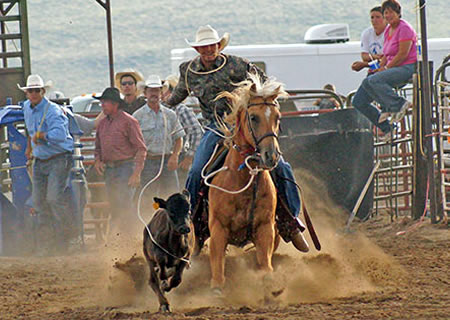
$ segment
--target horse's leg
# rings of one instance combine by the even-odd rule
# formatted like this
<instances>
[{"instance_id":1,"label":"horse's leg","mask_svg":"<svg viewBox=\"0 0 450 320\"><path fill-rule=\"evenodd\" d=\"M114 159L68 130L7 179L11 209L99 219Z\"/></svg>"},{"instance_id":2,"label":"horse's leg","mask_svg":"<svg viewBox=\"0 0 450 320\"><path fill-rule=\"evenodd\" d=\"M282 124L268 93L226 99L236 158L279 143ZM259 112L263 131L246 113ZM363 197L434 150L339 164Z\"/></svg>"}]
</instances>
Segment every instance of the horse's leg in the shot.
<instances>
[{"instance_id":1,"label":"horse's leg","mask_svg":"<svg viewBox=\"0 0 450 320\"><path fill-rule=\"evenodd\" d=\"M227 244L227 233L218 220L214 220L210 224L210 256L211 276L212 274L211 283L211 289L219 289L223 288L225 281L224 271L225 257L225 252Z\"/></svg>"},{"instance_id":2,"label":"horse's leg","mask_svg":"<svg viewBox=\"0 0 450 320\"><path fill-rule=\"evenodd\" d=\"M277 231L275 235L274 242L273 253L276 252L277 248L278 248L280 243L281 237Z\"/></svg>"},{"instance_id":3,"label":"horse's leg","mask_svg":"<svg viewBox=\"0 0 450 320\"><path fill-rule=\"evenodd\" d=\"M272 261L272 255L274 250L275 234L274 225L269 223L259 226L255 235L254 243L256 248L256 255L258 264L261 269L267 272L273 272Z\"/></svg>"}]
</instances>

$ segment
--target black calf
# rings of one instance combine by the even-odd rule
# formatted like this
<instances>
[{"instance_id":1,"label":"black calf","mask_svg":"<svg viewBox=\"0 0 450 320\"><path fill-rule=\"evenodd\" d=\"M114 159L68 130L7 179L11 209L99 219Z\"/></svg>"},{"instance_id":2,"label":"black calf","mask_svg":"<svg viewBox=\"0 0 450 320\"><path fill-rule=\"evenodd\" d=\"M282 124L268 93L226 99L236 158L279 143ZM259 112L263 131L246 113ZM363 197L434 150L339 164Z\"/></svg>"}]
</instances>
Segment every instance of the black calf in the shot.
<instances>
[{"instance_id":1,"label":"black calf","mask_svg":"<svg viewBox=\"0 0 450 320\"><path fill-rule=\"evenodd\" d=\"M159 310L163 312L170 312L169 303L164 293L176 287L181 283L183 270L188 264L194 245L194 238L193 227L190 219L189 202L189 195L187 191L183 191L183 193L177 193L170 196L166 201L159 198L154 198L154 201L159 205L159 209L155 213L144 232L143 250L150 269L150 275L149 284L158 297L160 306Z\"/></svg>"}]
</instances>

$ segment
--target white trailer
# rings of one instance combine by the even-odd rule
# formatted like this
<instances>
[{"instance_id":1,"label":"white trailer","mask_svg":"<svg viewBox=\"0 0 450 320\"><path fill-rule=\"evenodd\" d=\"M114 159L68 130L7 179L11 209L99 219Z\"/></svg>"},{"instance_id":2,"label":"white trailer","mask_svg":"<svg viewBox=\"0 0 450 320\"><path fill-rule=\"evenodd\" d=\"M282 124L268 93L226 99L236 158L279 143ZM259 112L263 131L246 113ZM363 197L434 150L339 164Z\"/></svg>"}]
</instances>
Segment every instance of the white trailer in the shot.
<instances>
[{"instance_id":1,"label":"white trailer","mask_svg":"<svg viewBox=\"0 0 450 320\"><path fill-rule=\"evenodd\" d=\"M338 93L346 95L351 91L357 89L363 79L367 74L365 70L355 72L351 70L351 64L355 61L360 60L360 41L339 42L347 40L349 36L345 36L340 40L327 40L319 36L314 41L314 36L308 31L305 36L305 40L310 43L258 45L230 46L225 48L225 53L244 57L262 67L269 76L273 76L285 84L287 89L321 89L325 84L330 83L335 85ZM433 61L435 70L439 67L444 57L450 54L450 38L428 39L429 60ZM190 48L172 49L171 54L172 73L177 74L179 65L197 55L194 49ZM322 27L316 26L312 28L319 32L331 29L329 24ZM342 30L342 25L334 25L335 27L340 26ZM324 42L337 42L335 43L322 43Z\"/></svg>"}]
</instances>

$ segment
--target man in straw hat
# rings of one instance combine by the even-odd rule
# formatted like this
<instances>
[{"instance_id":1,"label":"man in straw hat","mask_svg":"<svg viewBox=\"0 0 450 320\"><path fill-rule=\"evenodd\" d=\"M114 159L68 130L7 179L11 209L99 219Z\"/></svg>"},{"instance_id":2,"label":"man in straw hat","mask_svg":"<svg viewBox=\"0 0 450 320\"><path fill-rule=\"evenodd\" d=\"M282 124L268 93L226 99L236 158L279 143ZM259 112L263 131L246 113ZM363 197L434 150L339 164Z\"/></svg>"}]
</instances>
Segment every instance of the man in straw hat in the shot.
<instances>
[{"instance_id":1,"label":"man in straw hat","mask_svg":"<svg viewBox=\"0 0 450 320\"><path fill-rule=\"evenodd\" d=\"M177 171L179 156L182 148L183 140L185 133L174 111L162 105L161 102L163 83L158 75L150 75L142 86L148 102L142 107L136 111L133 115L139 122L147 149L147 156L144 168L141 175L141 185L142 187L158 175L164 157L163 168L159 177L150 185L145 194L152 196L164 197L180 190Z\"/></svg>"},{"instance_id":2,"label":"man in straw hat","mask_svg":"<svg viewBox=\"0 0 450 320\"><path fill-rule=\"evenodd\" d=\"M138 87L138 83L144 81L143 75L139 72L133 69L129 68L115 74L115 85L120 91L124 97L124 105L123 110L131 115L138 109L144 105L146 101L144 96L140 95L140 91Z\"/></svg>"},{"instance_id":3,"label":"man in straw hat","mask_svg":"<svg viewBox=\"0 0 450 320\"><path fill-rule=\"evenodd\" d=\"M117 88L106 88L100 97L93 97L101 101L102 109L106 117L100 121L96 131L95 152L95 169L99 175L104 175L107 192L111 210L112 221L113 227L122 229L124 231L132 232L135 226L133 222L138 222L132 211L133 207L133 199L135 188L139 187L140 183L140 175L143 168L146 155L146 148L141 130L138 121L130 115L122 110L124 103Z\"/></svg>"},{"instance_id":4,"label":"man in straw hat","mask_svg":"<svg viewBox=\"0 0 450 320\"><path fill-rule=\"evenodd\" d=\"M180 79L172 94L167 100L167 104L174 106L182 102L189 94L198 98L203 117L208 121L208 127L195 154L192 166L187 179L187 188L191 195L191 208L193 212L198 201L198 194L201 184L201 171L213 152L215 145L221 139L213 130L217 130L215 116L222 117L227 110L227 101L223 98L216 101L216 96L223 91L232 92L236 87L236 83L246 80L249 72L258 73L263 80L268 79L261 70L247 60L243 58L222 53L229 41L229 34L227 33L220 37L215 29L208 25L199 27L196 34L196 40L193 42L185 41L199 53L197 57L180 65ZM275 182L281 198L285 199L290 210L290 214L297 217L300 211L300 198L295 185L287 180L295 180L290 165L281 158L280 162L275 169L277 177L281 177ZM297 249L304 252L309 250L308 244L300 231L302 227L299 219L297 224L295 221L289 226L298 226L297 230L292 230L292 242Z\"/></svg>"},{"instance_id":5,"label":"man in straw hat","mask_svg":"<svg viewBox=\"0 0 450 320\"><path fill-rule=\"evenodd\" d=\"M69 174L73 164L72 155L74 146L72 137L69 132L68 119L60 107L45 97L46 90L51 86L49 81L46 85L38 74L32 74L27 79L26 87L17 86L26 93L27 98L23 106L24 117L28 138L26 153L28 159L34 158L32 182L32 191L33 207L38 217L37 248L36 254L43 256L63 252L68 248L73 224L65 213L66 199L64 194Z\"/></svg>"}]
</instances>

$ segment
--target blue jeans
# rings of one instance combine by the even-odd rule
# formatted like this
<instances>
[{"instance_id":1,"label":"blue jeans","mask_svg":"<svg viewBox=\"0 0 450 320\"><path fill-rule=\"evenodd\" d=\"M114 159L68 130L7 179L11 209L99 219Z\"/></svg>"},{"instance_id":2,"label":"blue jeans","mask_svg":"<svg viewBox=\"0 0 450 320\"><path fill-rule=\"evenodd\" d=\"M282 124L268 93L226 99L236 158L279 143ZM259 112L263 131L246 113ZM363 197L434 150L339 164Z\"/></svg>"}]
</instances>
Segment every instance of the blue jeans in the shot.
<instances>
[{"instance_id":1,"label":"blue jeans","mask_svg":"<svg viewBox=\"0 0 450 320\"><path fill-rule=\"evenodd\" d=\"M33 166L32 191L33 206L38 216L38 229L41 234L38 246L49 246L61 244L70 240L69 237L72 233L73 224L72 217L67 212L67 197L64 191L67 186L69 174L73 163L71 154L66 153L46 161L36 159Z\"/></svg>"},{"instance_id":2,"label":"blue jeans","mask_svg":"<svg viewBox=\"0 0 450 320\"><path fill-rule=\"evenodd\" d=\"M372 101L376 101L380 104L382 112L398 112L406 101L406 99L398 95L393 89L393 88L401 85L408 81L412 76L415 70L415 63L406 65L398 67L394 67L387 70L370 75L364 79L361 85L358 89L353 99L352 105L363 114L376 126L386 133L391 131L392 127L387 120L379 124L378 120L381 112L376 106L372 104Z\"/></svg>"},{"instance_id":3,"label":"blue jeans","mask_svg":"<svg viewBox=\"0 0 450 320\"><path fill-rule=\"evenodd\" d=\"M144 192L147 198L151 197L152 198L155 196L164 198L176 192L179 192L179 185L177 171L171 171L167 169L167 164L169 156L165 156L163 169L160 176L151 184L147 188ZM150 159L145 161L145 165L143 170L141 174L141 188L143 187L158 174L159 170L160 170L161 160L154 159Z\"/></svg>"},{"instance_id":4,"label":"blue jeans","mask_svg":"<svg viewBox=\"0 0 450 320\"><path fill-rule=\"evenodd\" d=\"M134 211L133 199L135 191L135 188L129 186L128 181L134 170L134 162L130 161L121 164L116 167L106 167L104 173L106 189L109 203L110 203L112 225L119 227L125 227L129 224L136 222L137 218L133 215Z\"/></svg>"},{"instance_id":5,"label":"blue jeans","mask_svg":"<svg viewBox=\"0 0 450 320\"><path fill-rule=\"evenodd\" d=\"M201 184L201 171L211 156L214 150L216 144L221 138L216 134L210 130L206 130L196 151L191 168L188 175L186 186L190 194L191 206L191 210L194 210L196 204L198 199L198 194ZM295 181L295 180L291 166L281 157L277 166L274 170L278 178L275 182L277 188L280 193L285 196L288 205L292 213L297 217L299 213L301 204L299 194L295 184L282 179L283 177ZM217 130L215 124L212 124L207 127Z\"/></svg>"}]
</instances>

